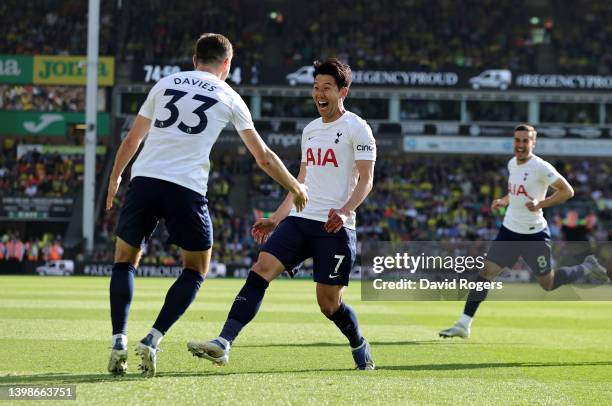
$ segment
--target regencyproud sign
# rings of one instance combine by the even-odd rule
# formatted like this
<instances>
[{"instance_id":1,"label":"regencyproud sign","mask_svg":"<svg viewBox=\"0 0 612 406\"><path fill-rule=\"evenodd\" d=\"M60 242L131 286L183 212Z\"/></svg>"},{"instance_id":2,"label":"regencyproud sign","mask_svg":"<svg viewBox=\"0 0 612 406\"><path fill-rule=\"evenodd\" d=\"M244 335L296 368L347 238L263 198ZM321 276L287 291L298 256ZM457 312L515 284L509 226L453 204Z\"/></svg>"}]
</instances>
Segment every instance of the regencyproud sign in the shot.
<instances>
[{"instance_id":1,"label":"regencyproud sign","mask_svg":"<svg viewBox=\"0 0 612 406\"><path fill-rule=\"evenodd\" d=\"M492 90L496 91L519 90L595 91L612 91L612 75L520 72L502 68L495 68L479 70L463 70L429 71L404 67L385 69L353 69L353 84L357 86L424 88L433 88L455 90ZM302 66L298 65L282 68L257 68L236 65L227 81L237 85L260 85L309 86L313 84L313 66ZM157 61L154 62L135 63L132 72L132 81L150 83L177 72L194 69L191 62L172 63Z\"/></svg>"},{"instance_id":2,"label":"regencyproud sign","mask_svg":"<svg viewBox=\"0 0 612 406\"><path fill-rule=\"evenodd\" d=\"M71 56L37 55L32 56L20 55L0 55L0 83L58 85L86 85L86 56ZM98 86L114 86L114 57L100 57L98 68Z\"/></svg>"}]
</instances>

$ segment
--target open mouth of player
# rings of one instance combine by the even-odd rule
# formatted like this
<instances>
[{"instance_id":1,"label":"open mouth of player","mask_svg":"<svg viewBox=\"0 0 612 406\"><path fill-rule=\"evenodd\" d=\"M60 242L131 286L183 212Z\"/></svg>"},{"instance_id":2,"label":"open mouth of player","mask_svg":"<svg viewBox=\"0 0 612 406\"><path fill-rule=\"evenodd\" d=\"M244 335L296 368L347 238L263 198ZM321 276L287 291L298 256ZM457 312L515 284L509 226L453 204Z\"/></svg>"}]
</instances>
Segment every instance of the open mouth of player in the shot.
<instances>
[{"instance_id":1,"label":"open mouth of player","mask_svg":"<svg viewBox=\"0 0 612 406\"><path fill-rule=\"evenodd\" d=\"M518 153L525 153L526 151L526 149L524 148L515 148L515 152Z\"/></svg>"},{"instance_id":2,"label":"open mouth of player","mask_svg":"<svg viewBox=\"0 0 612 406\"><path fill-rule=\"evenodd\" d=\"M317 106L319 109L320 110L326 110L329 106L329 102L325 101L317 101Z\"/></svg>"}]
</instances>

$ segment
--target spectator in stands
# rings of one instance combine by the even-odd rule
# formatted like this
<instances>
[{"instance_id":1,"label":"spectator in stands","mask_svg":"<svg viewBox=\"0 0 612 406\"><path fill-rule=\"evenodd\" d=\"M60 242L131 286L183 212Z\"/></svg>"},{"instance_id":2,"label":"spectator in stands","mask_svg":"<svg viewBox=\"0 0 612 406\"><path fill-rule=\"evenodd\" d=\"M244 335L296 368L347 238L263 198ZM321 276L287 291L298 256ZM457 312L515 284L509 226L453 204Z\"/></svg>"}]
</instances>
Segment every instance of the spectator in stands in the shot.
<instances>
[{"instance_id":1,"label":"spectator in stands","mask_svg":"<svg viewBox=\"0 0 612 406\"><path fill-rule=\"evenodd\" d=\"M408 2L355 0L340 0L332 17L325 13L328 4L322 1L284 2L237 0L221 3L211 0L181 3L174 8L161 1L132 0L128 2L102 2L100 51L102 55L113 55L121 61L189 62L193 32L199 33L204 26L208 32L224 32L232 41L240 58L234 62L252 81L259 81L259 73L284 63L292 68L311 64L313 59L339 55L357 69L405 69L428 70L506 68L516 71L548 73L552 71L609 74L612 70L612 53L607 45L612 41L612 32L606 27L612 16L612 6L606 0L579 0L570 7L561 0L545 0L537 10L549 10L550 15L539 15L539 21L530 22L532 9L525 0L506 2L491 0L464 0L440 2L413 0ZM32 54L85 55L87 2L75 0L55 0L39 3L4 0L0 5L0 13L7 22L0 26L0 54ZM539 47L546 47L547 58L534 58Z\"/></svg>"},{"instance_id":2,"label":"spectator in stands","mask_svg":"<svg viewBox=\"0 0 612 406\"><path fill-rule=\"evenodd\" d=\"M62 258L64 251L59 239L55 239L53 243L44 247L43 252L45 261L51 261L63 259Z\"/></svg>"}]
</instances>

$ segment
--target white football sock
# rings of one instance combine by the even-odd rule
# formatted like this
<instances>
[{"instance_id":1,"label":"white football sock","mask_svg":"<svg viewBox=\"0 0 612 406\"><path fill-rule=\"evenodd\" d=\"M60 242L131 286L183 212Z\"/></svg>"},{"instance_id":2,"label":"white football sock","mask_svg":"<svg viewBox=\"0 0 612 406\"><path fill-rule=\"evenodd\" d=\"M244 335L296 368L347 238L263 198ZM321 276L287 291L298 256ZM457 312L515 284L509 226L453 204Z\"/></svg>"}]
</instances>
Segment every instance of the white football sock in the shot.
<instances>
[{"instance_id":1,"label":"white football sock","mask_svg":"<svg viewBox=\"0 0 612 406\"><path fill-rule=\"evenodd\" d=\"M124 334L116 334L112 336L112 344L110 345L114 346L118 338L119 339L123 348L127 348L127 336Z\"/></svg>"},{"instance_id":2,"label":"white football sock","mask_svg":"<svg viewBox=\"0 0 612 406\"><path fill-rule=\"evenodd\" d=\"M152 334L152 346L156 348L159 344L161 340L162 340L164 336L161 332L154 328L153 327L149 333L151 336Z\"/></svg>"},{"instance_id":3,"label":"white football sock","mask_svg":"<svg viewBox=\"0 0 612 406\"><path fill-rule=\"evenodd\" d=\"M459 320L459 323L465 327L469 328L471 326L473 318L465 314L462 314Z\"/></svg>"}]
</instances>

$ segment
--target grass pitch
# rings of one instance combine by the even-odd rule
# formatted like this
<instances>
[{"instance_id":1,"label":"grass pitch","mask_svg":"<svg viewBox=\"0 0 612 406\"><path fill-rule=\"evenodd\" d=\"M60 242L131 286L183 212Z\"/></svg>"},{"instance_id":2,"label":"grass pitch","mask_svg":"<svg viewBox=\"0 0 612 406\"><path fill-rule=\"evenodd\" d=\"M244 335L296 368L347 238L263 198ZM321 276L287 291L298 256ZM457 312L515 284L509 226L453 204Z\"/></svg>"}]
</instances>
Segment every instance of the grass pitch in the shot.
<instances>
[{"instance_id":1,"label":"grass pitch","mask_svg":"<svg viewBox=\"0 0 612 406\"><path fill-rule=\"evenodd\" d=\"M471 339L441 340L436 333L456 321L464 303L456 302L360 302L358 283L352 282L345 299L357 311L363 332L371 344L378 371L354 371L348 344L337 328L318 311L313 282L281 280L271 284L258 317L244 331L235 344L227 367L215 368L207 361L193 357L186 351L186 341L216 337L243 280L206 280L196 301L160 344L164 351L158 355L158 377L144 380L137 372L138 361L131 348L150 328L174 279L138 278L129 322L130 342L129 374L117 379L106 374L110 343L108 278L84 277L23 277L1 276L0 281L0 384L77 384L77 404L199 404L471 404L612 404L612 302L490 302L483 304L473 326Z\"/></svg>"}]
</instances>

